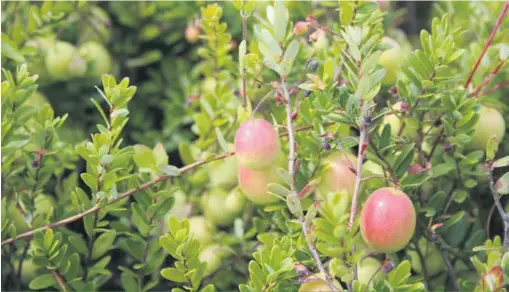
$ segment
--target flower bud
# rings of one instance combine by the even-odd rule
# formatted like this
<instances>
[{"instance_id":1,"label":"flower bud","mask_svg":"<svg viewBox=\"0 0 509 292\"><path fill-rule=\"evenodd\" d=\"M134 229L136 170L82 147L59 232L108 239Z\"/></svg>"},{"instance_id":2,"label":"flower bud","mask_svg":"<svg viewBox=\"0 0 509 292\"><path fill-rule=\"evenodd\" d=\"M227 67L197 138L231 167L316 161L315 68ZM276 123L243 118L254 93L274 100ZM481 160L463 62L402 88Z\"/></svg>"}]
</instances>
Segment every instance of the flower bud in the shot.
<instances>
[{"instance_id":1,"label":"flower bud","mask_svg":"<svg viewBox=\"0 0 509 292\"><path fill-rule=\"evenodd\" d=\"M195 43L198 39L200 32L200 30L198 26L190 25L185 29L185 36L186 40L190 43Z\"/></svg>"},{"instance_id":2,"label":"flower bud","mask_svg":"<svg viewBox=\"0 0 509 292\"><path fill-rule=\"evenodd\" d=\"M300 21L296 23L294 27L294 34L298 36L302 35L308 32L309 28L309 24L307 22L303 21Z\"/></svg>"}]
</instances>

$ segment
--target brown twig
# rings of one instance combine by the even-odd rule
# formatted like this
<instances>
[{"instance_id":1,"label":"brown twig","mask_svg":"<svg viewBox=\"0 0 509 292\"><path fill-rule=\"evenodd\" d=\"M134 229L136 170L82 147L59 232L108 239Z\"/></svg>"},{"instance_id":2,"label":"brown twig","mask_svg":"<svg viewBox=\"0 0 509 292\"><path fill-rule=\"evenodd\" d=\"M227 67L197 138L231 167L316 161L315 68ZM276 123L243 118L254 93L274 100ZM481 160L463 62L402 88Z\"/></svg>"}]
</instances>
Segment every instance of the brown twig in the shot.
<instances>
[{"instance_id":1,"label":"brown twig","mask_svg":"<svg viewBox=\"0 0 509 292\"><path fill-rule=\"evenodd\" d=\"M485 45L483 50L477 60L464 86L464 88L468 88L476 71L478 68L482 59L486 53L489 47L492 42L495 35L499 27L509 8L509 1L506 1L503 8L488 39Z\"/></svg>"},{"instance_id":2,"label":"brown twig","mask_svg":"<svg viewBox=\"0 0 509 292\"><path fill-rule=\"evenodd\" d=\"M66 225L80 219L101 209L98 204L80 213L57 222L49 224L33 230L25 232L14 237L1 242L1 245L8 244L17 240L24 238L31 237L36 232ZM125 192L121 194L115 199L109 202L108 205L115 203L151 186L158 183L167 180L173 176L167 175L161 175L156 178L145 183L135 188ZM207 161L203 160L198 161L183 167L179 169L179 174L182 174L194 168L210 162L227 158L234 155L234 151L217 156L213 159Z\"/></svg>"},{"instance_id":3,"label":"brown twig","mask_svg":"<svg viewBox=\"0 0 509 292\"><path fill-rule=\"evenodd\" d=\"M66 292L68 291L64 282L63 278L61 276L57 271L52 269L53 270L50 270L53 276L58 284L64 292Z\"/></svg>"}]
</instances>

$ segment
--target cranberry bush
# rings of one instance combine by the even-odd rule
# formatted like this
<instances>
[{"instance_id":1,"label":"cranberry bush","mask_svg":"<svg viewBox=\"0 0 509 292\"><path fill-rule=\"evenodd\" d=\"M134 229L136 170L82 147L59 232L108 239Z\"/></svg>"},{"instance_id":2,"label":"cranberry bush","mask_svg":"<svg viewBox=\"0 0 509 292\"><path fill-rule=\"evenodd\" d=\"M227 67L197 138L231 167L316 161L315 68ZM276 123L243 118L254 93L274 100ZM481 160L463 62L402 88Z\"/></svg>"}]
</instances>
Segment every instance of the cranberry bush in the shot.
<instances>
[{"instance_id":1,"label":"cranberry bush","mask_svg":"<svg viewBox=\"0 0 509 292\"><path fill-rule=\"evenodd\" d=\"M509 2L434 2L428 27L414 38L397 29L406 13L387 1L294 2L105 2L8 3L2 9L2 169L1 241L3 290L126 291L504 291L509 279L509 217L503 196L509 193L509 152L507 130L509 23L506 18Z\"/></svg>"}]
</instances>

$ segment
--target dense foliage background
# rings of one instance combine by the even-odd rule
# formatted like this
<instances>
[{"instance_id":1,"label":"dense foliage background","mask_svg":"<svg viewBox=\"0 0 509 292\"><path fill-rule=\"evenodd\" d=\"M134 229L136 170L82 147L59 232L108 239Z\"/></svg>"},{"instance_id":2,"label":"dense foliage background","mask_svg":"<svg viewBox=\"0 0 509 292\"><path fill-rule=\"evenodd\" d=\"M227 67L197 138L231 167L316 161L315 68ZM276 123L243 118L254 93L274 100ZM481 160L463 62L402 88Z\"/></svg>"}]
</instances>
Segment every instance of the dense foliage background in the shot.
<instances>
[{"instance_id":1,"label":"dense foliage background","mask_svg":"<svg viewBox=\"0 0 509 292\"><path fill-rule=\"evenodd\" d=\"M2 290L29 289L159 291L178 287L193 291L296 291L309 275L319 272L307 244L315 245L328 272L342 288L363 292L365 284L373 291L499 291L509 279L509 260L502 245L505 224L494 205L497 191L503 194L509 181L501 167L494 170L495 181L501 177L494 195L490 188L486 164L493 166L494 154L485 155L488 137L474 148L471 141L481 104L496 108L507 120L508 86L509 21L505 17L467 89L463 87L489 38L505 2L299 2L176 2L2 2ZM369 131L364 177L372 174L387 177L362 181L360 204L378 187L396 183L411 198L417 211L417 229L408 247L395 253L372 253L376 266L365 283L352 282L359 259L369 253L360 236L358 220L347 230L351 202L343 196L314 196L314 182L328 171L324 159L332 151L347 151L357 155L363 127ZM257 108L257 115L278 126L285 159L289 156L283 75L292 99L299 169L289 185L282 182L269 190L283 197L294 183L303 198L297 203L279 201L262 207L249 202L237 185L237 161L232 156L234 136L240 124ZM380 42L385 35L401 44L397 81L383 82L376 51L389 49ZM383 118L391 113L399 117L407 132L392 135ZM79 217L11 242L4 242L22 233L75 216ZM499 143L496 159L509 155L508 134ZM297 36L294 25L301 20L308 23L303 34ZM305 215L310 234L304 236L298 219ZM193 240L187 234L189 228L206 237ZM397 102L403 102L409 110L393 108ZM245 104L244 85L250 101ZM505 160L498 160L498 166L506 166ZM496 142L487 149L493 153Z\"/></svg>"}]
</instances>

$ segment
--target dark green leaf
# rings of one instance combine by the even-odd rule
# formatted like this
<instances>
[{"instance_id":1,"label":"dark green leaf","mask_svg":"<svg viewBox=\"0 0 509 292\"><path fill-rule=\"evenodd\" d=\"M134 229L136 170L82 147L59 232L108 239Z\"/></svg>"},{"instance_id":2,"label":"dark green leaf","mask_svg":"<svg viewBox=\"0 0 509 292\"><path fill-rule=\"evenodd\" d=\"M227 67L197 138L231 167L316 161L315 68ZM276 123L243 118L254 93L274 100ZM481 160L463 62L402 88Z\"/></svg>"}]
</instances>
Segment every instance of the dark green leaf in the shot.
<instances>
[{"instance_id":1,"label":"dark green leaf","mask_svg":"<svg viewBox=\"0 0 509 292\"><path fill-rule=\"evenodd\" d=\"M92 250L92 259L95 259L94 260L99 258L112 248L114 242L116 237L116 231L114 230L110 230L100 235L94 243Z\"/></svg>"}]
</instances>

